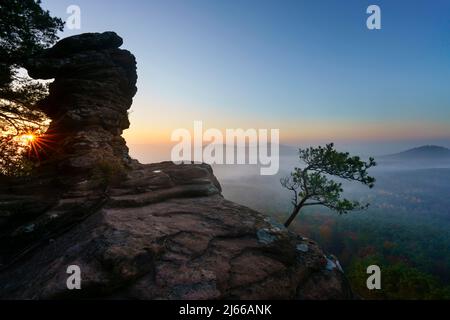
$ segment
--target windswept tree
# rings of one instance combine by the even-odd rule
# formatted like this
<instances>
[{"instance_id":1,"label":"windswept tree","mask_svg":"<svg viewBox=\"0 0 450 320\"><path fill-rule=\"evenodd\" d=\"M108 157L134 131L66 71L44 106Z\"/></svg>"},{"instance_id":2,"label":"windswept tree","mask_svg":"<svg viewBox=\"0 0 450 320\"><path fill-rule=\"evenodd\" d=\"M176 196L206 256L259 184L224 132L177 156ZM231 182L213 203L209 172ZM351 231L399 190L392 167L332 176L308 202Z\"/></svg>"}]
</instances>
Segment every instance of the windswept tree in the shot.
<instances>
[{"instance_id":1,"label":"windswept tree","mask_svg":"<svg viewBox=\"0 0 450 320\"><path fill-rule=\"evenodd\" d=\"M0 5L0 148L0 174L7 175L14 175L19 174L27 168L26 161L26 155L32 151L35 136L45 131L48 120L36 107L36 102L43 98L47 93L47 84L29 79L21 69L29 58L55 43L57 39L57 32L63 29L63 23L61 19L52 17L49 12L42 9L40 0L1 0Z\"/></svg>"},{"instance_id":2,"label":"windswept tree","mask_svg":"<svg viewBox=\"0 0 450 320\"><path fill-rule=\"evenodd\" d=\"M367 170L376 165L374 158L369 158L368 162L363 161L357 156L351 156L346 152L339 152L335 150L333 142L325 146L313 147L299 150L299 159L304 164L303 168L295 168L291 175L280 180L283 187L293 192L293 199L292 201L293 209L291 214L285 223L287 228L303 208L307 206L320 205L324 206L341 214L354 210L363 209L367 208L369 204L362 204L357 201L353 201L342 197L343 190L342 183L332 179L339 178L343 180L359 182L371 188L374 186L375 178L369 176Z\"/></svg>"}]
</instances>

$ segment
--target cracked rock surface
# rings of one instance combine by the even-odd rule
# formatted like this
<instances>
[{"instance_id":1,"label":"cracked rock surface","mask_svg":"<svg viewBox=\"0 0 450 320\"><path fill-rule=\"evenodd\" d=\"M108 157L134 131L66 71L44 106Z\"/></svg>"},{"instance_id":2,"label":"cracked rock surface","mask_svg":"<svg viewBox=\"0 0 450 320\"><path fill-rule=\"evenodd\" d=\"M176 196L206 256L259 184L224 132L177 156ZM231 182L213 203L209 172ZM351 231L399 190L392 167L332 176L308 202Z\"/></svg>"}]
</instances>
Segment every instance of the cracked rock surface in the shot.
<instances>
[{"instance_id":1,"label":"cracked rock surface","mask_svg":"<svg viewBox=\"0 0 450 320\"><path fill-rule=\"evenodd\" d=\"M111 190L119 196L111 196L100 209L64 233L45 243L18 260L0 273L0 298L56 299L66 298L157 299L351 299L351 292L343 274L337 267L330 267L330 260L315 243L293 234L280 227L262 214L224 199L219 193L215 183L207 184L185 184L188 195L181 194L176 187L127 195L127 202L121 202L123 189ZM67 290L66 283L67 275L66 270L69 265L78 265L82 272L82 290ZM151 178L155 179L166 170L171 170L174 165L168 163L154 166L163 169Z\"/></svg>"}]
</instances>

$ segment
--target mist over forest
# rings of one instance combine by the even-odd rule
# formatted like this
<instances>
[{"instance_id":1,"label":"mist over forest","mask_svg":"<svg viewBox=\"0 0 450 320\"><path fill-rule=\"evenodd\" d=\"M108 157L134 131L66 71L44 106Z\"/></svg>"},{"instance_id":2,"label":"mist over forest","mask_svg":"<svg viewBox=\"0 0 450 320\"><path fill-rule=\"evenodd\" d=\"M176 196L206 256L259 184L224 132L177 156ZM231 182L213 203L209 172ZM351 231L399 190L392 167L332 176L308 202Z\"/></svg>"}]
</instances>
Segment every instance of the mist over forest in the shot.
<instances>
[{"instance_id":1,"label":"mist over forest","mask_svg":"<svg viewBox=\"0 0 450 320\"><path fill-rule=\"evenodd\" d=\"M374 155L377 165L368 172L377 179L374 189L343 181L346 198L371 203L367 210L349 213L341 216L323 207L311 207L304 209L290 227L292 231L297 232L318 242L329 252L338 256L355 290L360 295L367 298L393 299L400 298L450 298L450 152L448 148L429 146L407 149L401 146L395 152L392 146L370 150L352 146L350 153L360 150L362 158ZM280 223L284 222L291 210L291 192L281 187L280 178L287 176L295 166L300 166L297 155L297 148L281 145L280 150L280 169L276 175L262 176L258 165L212 165L214 172L221 184L225 198L270 215ZM381 294L371 292L366 288L363 267L369 263L378 264L385 270L383 282L388 289ZM170 148L160 148L161 154L147 153L145 145L131 147L131 153L141 161L162 161L170 158Z\"/></svg>"}]
</instances>

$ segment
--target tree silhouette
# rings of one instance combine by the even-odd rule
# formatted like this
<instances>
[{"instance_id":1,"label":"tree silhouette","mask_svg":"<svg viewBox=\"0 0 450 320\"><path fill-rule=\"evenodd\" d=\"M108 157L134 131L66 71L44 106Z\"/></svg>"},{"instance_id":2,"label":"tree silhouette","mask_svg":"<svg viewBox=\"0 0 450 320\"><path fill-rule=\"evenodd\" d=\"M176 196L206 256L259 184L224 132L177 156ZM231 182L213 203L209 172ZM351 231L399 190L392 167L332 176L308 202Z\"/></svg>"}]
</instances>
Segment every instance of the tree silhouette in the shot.
<instances>
[{"instance_id":1,"label":"tree silhouette","mask_svg":"<svg viewBox=\"0 0 450 320\"><path fill-rule=\"evenodd\" d=\"M374 187L375 178L369 176L367 170L376 165L374 158L369 158L369 162L364 162L357 156L350 156L348 152L339 152L335 150L333 142L324 147L320 146L316 148L312 147L305 149L299 149L299 159L305 164L304 168L295 168L293 172L287 177L281 179L280 181L283 187L293 192L293 209L291 214L285 223L286 228L290 225L303 207L315 205L321 205L329 208L341 214L354 210L367 208L369 204L362 204L357 201L353 201L342 197L343 190L342 183L334 181L333 177L339 178L350 181L356 181L368 186L370 188Z\"/></svg>"},{"instance_id":2,"label":"tree silhouette","mask_svg":"<svg viewBox=\"0 0 450 320\"><path fill-rule=\"evenodd\" d=\"M47 84L40 82L34 81L28 77L19 69L26 64L27 59L53 44L57 39L57 32L63 29L63 22L58 18L51 17L48 11L43 10L40 5L42 1L26 0L1 0L0 5L0 132L0 147L2 151L0 155L0 174L7 175L15 175L20 173L27 167L25 163L26 147L18 137L22 135L31 133L38 134L44 132L47 124L45 115L37 110L36 103L47 94Z\"/></svg>"}]
</instances>

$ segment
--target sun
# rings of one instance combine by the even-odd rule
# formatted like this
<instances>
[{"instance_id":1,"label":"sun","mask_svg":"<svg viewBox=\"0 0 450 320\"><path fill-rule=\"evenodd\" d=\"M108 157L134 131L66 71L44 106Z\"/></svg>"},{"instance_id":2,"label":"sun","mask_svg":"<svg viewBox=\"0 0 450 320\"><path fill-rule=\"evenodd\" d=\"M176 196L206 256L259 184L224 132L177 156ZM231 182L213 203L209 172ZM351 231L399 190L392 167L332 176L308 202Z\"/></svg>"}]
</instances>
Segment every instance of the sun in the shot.
<instances>
[{"instance_id":1,"label":"sun","mask_svg":"<svg viewBox=\"0 0 450 320\"><path fill-rule=\"evenodd\" d=\"M23 142L29 144L36 140L36 136L33 134L25 134L20 137L20 138Z\"/></svg>"},{"instance_id":2,"label":"sun","mask_svg":"<svg viewBox=\"0 0 450 320\"><path fill-rule=\"evenodd\" d=\"M55 141L53 135L48 133L42 134L37 130L35 131L29 131L22 134L16 136L17 142L18 140L20 150L26 150L29 156L32 156L40 161L42 155L46 155L49 150L53 150L55 149L54 145Z\"/></svg>"}]
</instances>

